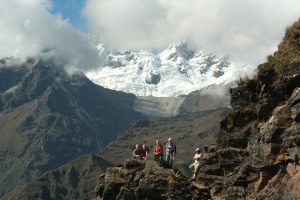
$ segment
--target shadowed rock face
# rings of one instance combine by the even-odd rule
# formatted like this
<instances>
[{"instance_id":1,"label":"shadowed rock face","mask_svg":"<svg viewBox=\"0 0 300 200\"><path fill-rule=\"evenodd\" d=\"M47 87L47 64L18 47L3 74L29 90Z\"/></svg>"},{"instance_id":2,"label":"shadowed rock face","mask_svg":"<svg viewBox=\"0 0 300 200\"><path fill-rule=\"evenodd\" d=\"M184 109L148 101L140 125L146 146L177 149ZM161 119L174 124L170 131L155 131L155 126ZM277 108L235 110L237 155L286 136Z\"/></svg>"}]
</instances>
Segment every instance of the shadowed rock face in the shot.
<instances>
[{"instance_id":1,"label":"shadowed rock face","mask_svg":"<svg viewBox=\"0 0 300 200\"><path fill-rule=\"evenodd\" d=\"M92 152L97 152L103 148L134 122L139 119L145 119L144 116L133 110L134 95L109 90L101 87L94 84L81 74L67 75L65 71L50 61L42 61L38 59L28 59L28 61L18 66L0 67L0 75L1 88L0 97L0 196L17 186L39 176L43 173L59 166L84 154ZM7 76L15 77L15 79L1 79Z\"/></svg>"},{"instance_id":2,"label":"shadowed rock face","mask_svg":"<svg viewBox=\"0 0 300 200\"><path fill-rule=\"evenodd\" d=\"M233 199L299 199L299 182L300 128L299 120L300 110L300 60L300 22L296 22L293 26L288 29L284 38L279 47L278 51L273 55L268 57L268 62L258 66L257 76L250 80L242 80L236 88L231 89L231 104L233 109L221 123L221 129L219 134L217 143L206 147L207 152L204 156L204 162L200 170L200 174L198 178L199 184L206 187L210 192L210 198Z\"/></svg>"},{"instance_id":3,"label":"shadowed rock face","mask_svg":"<svg viewBox=\"0 0 300 200\"><path fill-rule=\"evenodd\" d=\"M4 92L9 89L16 85L25 75L29 69L24 67L24 68L11 67L9 68L0 68L0 91L1 93Z\"/></svg>"}]
</instances>

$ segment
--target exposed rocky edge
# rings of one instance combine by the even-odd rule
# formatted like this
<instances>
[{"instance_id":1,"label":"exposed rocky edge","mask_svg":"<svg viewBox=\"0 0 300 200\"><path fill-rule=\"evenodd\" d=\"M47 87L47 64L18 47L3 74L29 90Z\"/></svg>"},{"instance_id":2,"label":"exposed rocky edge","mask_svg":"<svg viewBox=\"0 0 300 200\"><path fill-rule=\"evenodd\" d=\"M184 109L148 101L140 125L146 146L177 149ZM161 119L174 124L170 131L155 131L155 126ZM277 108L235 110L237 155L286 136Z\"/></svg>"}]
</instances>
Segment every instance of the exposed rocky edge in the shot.
<instances>
[{"instance_id":1,"label":"exposed rocky edge","mask_svg":"<svg viewBox=\"0 0 300 200\"><path fill-rule=\"evenodd\" d=\"M123 166L108 168L105 174L101 175L98 181L98 183L95 189L97 200L144 200L148 199L163 200L192 199L194 194L194 188L190 182L177 170L170 168L164 168L157 165L148 165L150 161L145 163L134 160L127 160Z\"/></svg>"},{"instance_id":2,"label":"exposed rocky edge","mask_svg":"<svg viewBox=\"0 0 300 200\"><path fill-rule=\"evenodd\" d=\"M133 109L134 95L110 90L96 85L90 81L82 74L76 73L72 75L67 74L61 67L56 65L50 61L43 61L39 59L29 59L19 66L11 65L16 62L10 59L9 65L7 65L8 61L1 64L0 73L0 77L6 76L17 77L11 81L6 81L1 78L0 83L5 83L6 85L0 93L0 197L18 185L22 184L40 176L44 172L54 169L65 163L74 159L81 155L93 152L98 152L136 121L140 119L145 119L147 118ZM23 65L29 66L28 69L22 68ZM24 69L21 74L20 69Z\"/></svg>"},{"instance_id":3,"label":"exposed rocky edge","mask_svg":"<svg viewBox=\"0 0 300 200\"><path fill-rule=\"evenodd\" d=\"M299 186L300 180L299 162L300 148L300 57L300 21L295 23L292 27L288 28L286 34L277 51L273 55L268 57L268 62L258 66L257 76L252 79L246 80L241 80L238 86L231 90L231 103L233 110L221 123L221 129L219 134L217 143L206 147L207 152L204 156L204 161L202 165L198 179L199 184L207 188L210 192L210 199L300 199L300 194Z\"/></svg>"},{"instance_id":4,"label":"exposed rocky edge","mask_svg":"<svg viewBox=\"0 0 300 200\"><path fill-rule=\"evenodd\" d=\"M82 156L77 159L66 164L54 170L48 172L44 174L39 178L19 187L1 199L4 200L26 200L30 199L39 200L56 200L73 199L88 200L95 199L94 188L98 180L98 177L105 172L106 168L112 165L100 157L91 154L87 154Z\"/></svg>"}]
</instances>

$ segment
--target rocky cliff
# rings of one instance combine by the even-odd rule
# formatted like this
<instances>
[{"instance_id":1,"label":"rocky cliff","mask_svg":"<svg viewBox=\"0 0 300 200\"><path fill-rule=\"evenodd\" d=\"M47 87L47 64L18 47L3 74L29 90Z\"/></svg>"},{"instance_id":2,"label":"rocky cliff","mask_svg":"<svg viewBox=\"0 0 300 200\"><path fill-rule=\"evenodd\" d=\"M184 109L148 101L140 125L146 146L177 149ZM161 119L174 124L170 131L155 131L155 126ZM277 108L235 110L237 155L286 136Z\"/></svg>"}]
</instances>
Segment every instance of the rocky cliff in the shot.
<instances>
[{"instance_id":1,"label":"rocky cliff","mask_svg":"<svg viewBox=\"0 0 300 200\"><path fill-rule=\"evenodd\" d=\"M150 161L144 162L140 162L136 160L128 160L115 167L108 168L106 172L100 176L97 185L95 189L97 200L111 200L115 199L122 200L137 200L148 199L163 200L170 199L168 200L183 199L192 199L196 193L194 193L195 189L193 185L177 170L172 168L163 167L153 163Z\"/></svg>"},{"instance_id":2,"label":"rocky cliff","mask_svg":"<svg viewBox=\"0 0 300 200\"><path fill-rule=\"evenodd\" d=\"M198 179L198 183L205 187L210 195L208 198L215 199L300 199L300 170L299 166L300 144L300 20L292 26L288 28L285 36L279 46L278 51L268 57L268 61L258 66L257 75L250 79L240 80L238 86L230 90L231 96L231 104L233 109L221 123L221 129L216 143L211 145L206 145L206 151Z\"/></svg>"}]
</instances>

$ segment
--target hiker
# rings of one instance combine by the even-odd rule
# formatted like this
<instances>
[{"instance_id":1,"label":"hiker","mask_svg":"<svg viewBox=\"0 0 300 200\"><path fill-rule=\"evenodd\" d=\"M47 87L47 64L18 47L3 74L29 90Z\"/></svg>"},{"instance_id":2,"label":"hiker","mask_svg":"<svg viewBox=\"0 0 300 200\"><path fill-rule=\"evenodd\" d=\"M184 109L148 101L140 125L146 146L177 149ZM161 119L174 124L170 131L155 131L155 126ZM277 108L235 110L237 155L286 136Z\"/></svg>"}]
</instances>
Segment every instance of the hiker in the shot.
<instances>
[{"instance_id":1,"label":"hiker","mask_svg":"<svg viewBox=\"0 0 300 200\"><path fill-rule=\"evenodd\" d=\"M149 149L147 145L145 144L142 145L141 153L142 159L147 160L148 160L148 155Z\"/></svg>"},{"instance_id":2,"label":"hiker","mask_svg":"<svg viewBox=\"0 0 300 200\"><path fill-rule=\"evenodd\" d=\"M156 140L156 144L153 148L154 159L157 163L158 162L163 159L163 145L160 144L159 140Z\"/></svg>"},{"instance_id":3,"label":"hiker","mask_svg":"<svg viewBox=\"0 0 300 200\"><path fill-rule=\"evenodd\" d=\"M169 165L172 165L173 162L176 154L176 146L173 142L172 138L169 138L167 143L166 144L166 160Z\"/></svg>"},{"instance_id":4,"label":"hiker","mask_svg":"<svg viewBox=\"0 0 300 200\"><path fill-rule=\"evenodd\" d=\"M193 175L191 179L191 180L195 180L197 178L200 168L200 162L201 156L201 152L199 148L196 148L195 150L196 154L194 156L193 160L194 160L193 164L189 165L189 168L192 169L193 173Z\"/></svg>"},{"instance_id":5,"label":"hiker","mask_svg":"<svg viewBox=\"0 0 300 200\"><path fill-rule=\"evenodd\" d=\"M136 144L135 148L133 152L133 159L140 159L141 161L142 158L141 149L139 144Z\"/></svg>"}]
</instances>

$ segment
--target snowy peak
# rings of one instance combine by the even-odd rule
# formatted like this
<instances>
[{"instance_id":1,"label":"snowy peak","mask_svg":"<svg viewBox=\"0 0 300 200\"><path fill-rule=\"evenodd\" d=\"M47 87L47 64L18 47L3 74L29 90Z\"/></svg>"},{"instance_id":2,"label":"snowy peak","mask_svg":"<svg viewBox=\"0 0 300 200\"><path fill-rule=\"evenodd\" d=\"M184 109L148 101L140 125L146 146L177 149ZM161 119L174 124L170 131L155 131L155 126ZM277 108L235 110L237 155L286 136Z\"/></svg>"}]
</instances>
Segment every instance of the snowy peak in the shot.
<instances>
[{"instance_id":1,"label":"snowy peak","mask_svg":"<svg viewBox=\"0 0 300 200\"><path fill-rule=\"evenodd\" d=\"M99 53L101 56L105 56L106 62L104 67L86 72L86 75L94 82L102 86L115 90L133 93L139 96L158 96L163 97L183 95L202 88L208 85L223 81L219 81L231 65L227 58L212 54L208 54L201 50L194 48L186 42L179 42L170 45L169 47L158 52L153 50L125 51L108 50L102 45L98 45Z\"/></svg>"},{"instance_id":2,"label":"snowy peak","mask_svg":"<svg viewBox=\"0 0 300 200\"><path fill-rule=\"evenodd\" d=\"M179 43L172 44L165 50L161 53L161 57L163 57L167 60L169 60L178 61L179 59L182 60L187 60L192 59L196 51L196 49L192 48L185 42L177 42Z\"/></svg>"},{"instance_id":3,"label":"snowy peak","mask_svg":"<svg viewBox=\"0 0 300 200\"><path fill-rule=\"evenodd\" d=\"M214 54L206 54L201 50L199 50L190 46L185 42L179 42L171 45L165 50L160 53L160 59L164 62L161 64L168 64L173 61L172 65L177 66L178 71L182 73L186 73L190 69L196 66L198 66L201 74L205 74L211 71L211 75L217 78L224 74L224 69L230 65L228 58L224 57L220 57Z\"/></svg>"}]
</instances>

